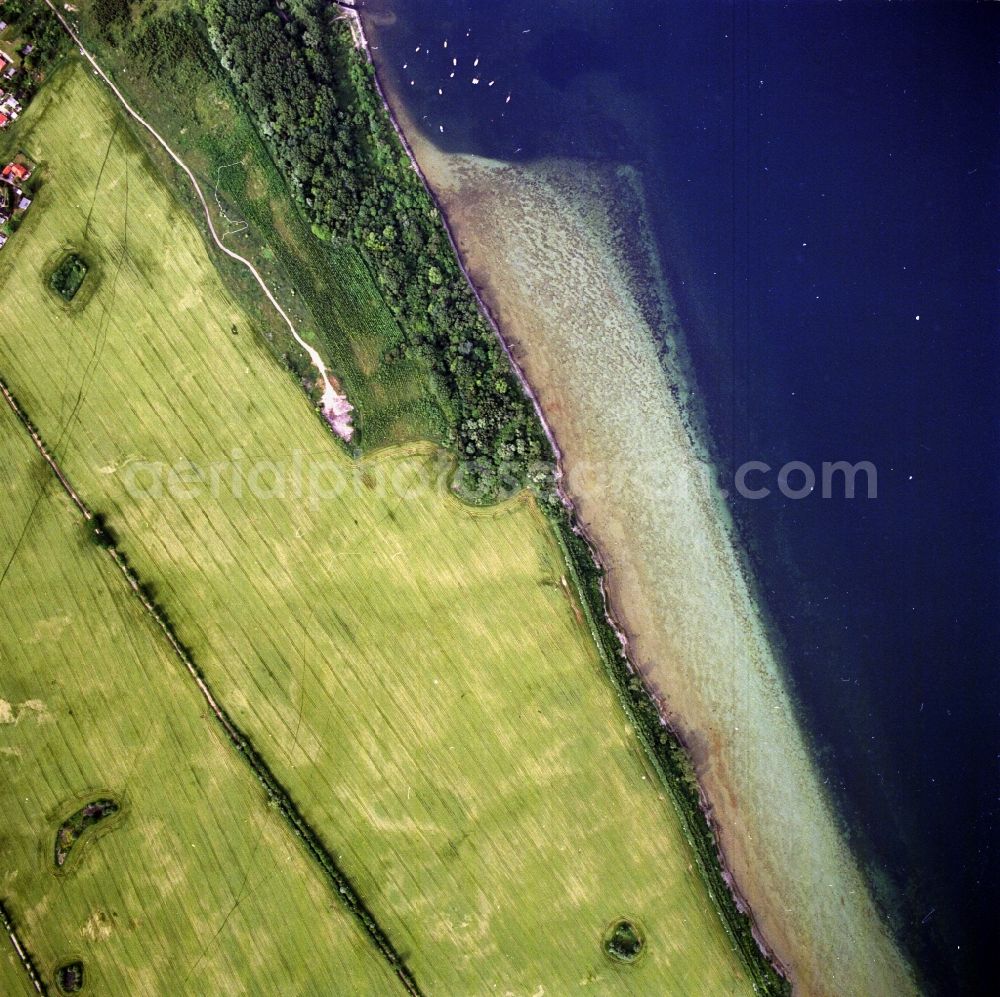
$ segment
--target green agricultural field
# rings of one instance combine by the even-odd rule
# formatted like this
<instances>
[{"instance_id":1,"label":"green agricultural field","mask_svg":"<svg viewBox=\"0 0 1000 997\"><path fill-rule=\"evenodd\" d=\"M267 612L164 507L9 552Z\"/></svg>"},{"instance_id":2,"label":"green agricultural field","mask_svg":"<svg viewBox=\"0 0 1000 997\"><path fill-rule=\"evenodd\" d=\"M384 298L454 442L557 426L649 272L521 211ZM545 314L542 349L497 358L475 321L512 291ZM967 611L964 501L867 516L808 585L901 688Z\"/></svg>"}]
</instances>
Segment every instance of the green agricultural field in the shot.
<instances>
[{"instance_id":1,"label":"green agricultural field","mask_svg":"<svg viewBox=\"0 0 1000 997\"><path fill-rule=\"evenodd\" d=\"M0 802L0 894L52 992L56 967L70 960L82 959L89 994L388 993L395 980L354 919L346 913L278 814L266 806L260 785L206 710L204 701L106 552L85 539L79 510L70 502L7 405L0 400ZM57 873L54 852L57 829L75 810L101 797L116 799L122 811L84 831ZM0 993L34 993L5 936Z\"/></svg>"},{"instance_id":2,"label":"green agricultural field","mask_svg":"<svg viewBox=\"0 0 1000 997\"><path fill-rule=\"evenodd\" d=\"M227 296L195 227L154 174L101 88L85 72L73 68L52 81L18 124L17 141L44 166L44 183L24 225L0 256L0 370L87 501L104 513L140 576L150 583L217 694L328 845L428 994L565 994L587 985L595 993L722 995L751 989L696 867L679 822L620 709L568 586L558 547L528 495L488 510L471 510L448 494L443 460L430 447L387 450L360 466L351 463L249 326L246 314ZM70 245L93 261L96 281L84 306L65 305L41 281L46 262ZM616 963L602 950L606 931L620 917L636 924L646 944L634 964Z\"/></svg>"}]
</instances>

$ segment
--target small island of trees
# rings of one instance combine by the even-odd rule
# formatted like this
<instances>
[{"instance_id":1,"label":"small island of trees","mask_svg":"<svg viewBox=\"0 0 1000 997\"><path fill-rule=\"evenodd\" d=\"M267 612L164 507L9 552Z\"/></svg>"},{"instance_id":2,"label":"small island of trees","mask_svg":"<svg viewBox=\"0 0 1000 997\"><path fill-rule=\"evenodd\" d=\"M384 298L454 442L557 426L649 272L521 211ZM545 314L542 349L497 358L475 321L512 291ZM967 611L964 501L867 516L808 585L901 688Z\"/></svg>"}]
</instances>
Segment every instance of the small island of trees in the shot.
<instances>
[{"instance_id":1,"label":"small island of trees","mask_svg":"<svg viewBox=\"0 0 1000 997\"><path fill-rule=\"evenodd\" d=\"M63 965L59 967L56 974L57 984L60 992L67 994L79 993L83 988L84 980L84 964L78 960Z\"/></svg>"},{"instance_id":2,"label":"small island of trees","mask_svg":"<svg viewBox=\"0 0 1000 997\"><path fill-rule=\"evenodd\" d=\"M88 272L88 265L79 255L70 253L62 260L50 278L50 287L67 302L71 301L79 290Z\"/></svg>"},{"instance_id":3,"label":"small island of trees","mask_svg":"<svg viewBox=\"0 0 1000 997\"><path fill-rule=\"evenodd\" d=\"M628 920L622 919L613 924L605 937L604 944L605 952L615 960L628 963L634 962L640 955L644 947L644 941L637 927Z\"/></svg>"}]
</instances>

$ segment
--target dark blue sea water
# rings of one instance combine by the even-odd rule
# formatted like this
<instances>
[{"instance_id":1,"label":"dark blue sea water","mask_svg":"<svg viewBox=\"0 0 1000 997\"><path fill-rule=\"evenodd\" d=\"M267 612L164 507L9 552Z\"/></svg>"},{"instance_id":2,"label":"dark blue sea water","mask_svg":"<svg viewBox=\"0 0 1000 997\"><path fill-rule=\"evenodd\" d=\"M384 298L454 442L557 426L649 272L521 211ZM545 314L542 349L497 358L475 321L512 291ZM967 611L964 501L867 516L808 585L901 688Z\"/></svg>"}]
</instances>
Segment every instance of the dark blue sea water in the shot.
<instances>
[{"instance_id":1,"label":"dark blue sea water","mask_svg":"<svg viewBox=\"0 0 1000 997\"><path fill-rule=\"evenodd\" d=\"M785 462L870 461L877 467L877 498L732 499L812 737L861 854L924 973L943 993L986 991L991 944L998 940L997 820L1000 713L1000 297L998 77L1000 11L996 5L671 2L667 1L380 0L399 16L395 27L378 31L379 59L396 73L414 115L442 147L509 159L556 155L634 163L645 177L670 286L680 309L719 460L728 475L746 460L762 460L776 471L752 480L776 488L776 472Z\"/></svg>"}]
</instances>

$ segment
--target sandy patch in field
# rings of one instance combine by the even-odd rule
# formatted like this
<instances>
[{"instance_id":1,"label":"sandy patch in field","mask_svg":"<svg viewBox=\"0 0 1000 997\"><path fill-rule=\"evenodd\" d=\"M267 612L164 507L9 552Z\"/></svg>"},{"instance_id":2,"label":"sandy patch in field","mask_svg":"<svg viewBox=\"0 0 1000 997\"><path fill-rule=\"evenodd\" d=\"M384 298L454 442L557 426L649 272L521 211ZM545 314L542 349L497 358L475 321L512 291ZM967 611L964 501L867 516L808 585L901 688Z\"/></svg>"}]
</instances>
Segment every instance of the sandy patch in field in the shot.
<instances>
[{"instance_id":1,"label":"sandy patch in field","mask_svg":"<svg viewBox=\"0 0 1000 997\"><path fill-rule=\"evenodd\" d=\"M38 723L51 722L52 719L44 702L40 700L26 700L16 706L5 700L0 699L0 724L7 725L15 725L19 723L26 712L33 712Z\"/></svg>"},{"instance_id":2,"label":"sandy patch in field","mask_svg":"<svg viewBox=\"0 0 1000 997\"><path fill-rule=\"evenodd\" d=\"M564 455L568 488L607 566L613 609L629 635L631 655L660 695L664 710L692 748L701 780L720 826L724 853L764 935L803 994L905 994L915 990L905 963L885 930L855 861L845 844L811 758L727 529L726 512L713 488L711 468L695 453L682 414L684 387L665 372L642 310L631 291L603 191L628 177L559 163L522 167L441 153L408 126L418 159L443 202L470 272L496 315L540 401Z\"/></svg>"},{"instance_id":3,"label":"sandy patch in field","mask_svg":"<svg viewBox=\"0 0 1000 997\"><path fill-rule=\"evenodd\" d=\"M97 941L109 939L113 930L111 919L104 911L95 910L82 927L81 932L84 937L91 941Z\"/></svg>"}]
</instances>

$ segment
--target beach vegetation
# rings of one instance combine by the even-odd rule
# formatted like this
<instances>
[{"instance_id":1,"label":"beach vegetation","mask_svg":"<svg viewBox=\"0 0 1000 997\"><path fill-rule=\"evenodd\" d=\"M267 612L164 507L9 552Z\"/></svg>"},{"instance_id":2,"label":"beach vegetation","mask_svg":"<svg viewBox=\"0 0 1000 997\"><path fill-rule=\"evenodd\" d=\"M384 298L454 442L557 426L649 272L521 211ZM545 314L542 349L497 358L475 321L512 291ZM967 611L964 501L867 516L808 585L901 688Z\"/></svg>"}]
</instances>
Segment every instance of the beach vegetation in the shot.
<instances>
[{"instance_id":1,"label":"beach vegetation","mask_svg":"<svg viewBox=\"0 0 1000 997\"><path fill-rule=\"evenodd\" d=\"M710 894L754 984L755 992L772 997L787 997L791 992L790 982L780 974L758 944L751 916L737 901L727 880L715 833L702 801L700 789L689 754L674 731L664 721L655 701L625 655L620 637L608 619L603 582L603 570L596 562L582 527L573 514L562 506L545 506L580 597L583 610L621 704L634 727L660 780L670 793Z\"/></svg>"},{"instance_id":2,"label":"beach vegetation","mask_svg":"<svg viewBox=\"0 0 1000 997\"><path fill-rule=\"evenodd\" d=\"M252 115L258 130L299 205L314 227L352 245L362 256L404 335L403 352L427 362L441 392L449 398L448 441L468 459L472 471L465 480L471 497L485 502L500 493L503 473L526 483L530 466L550 456L545 437L498 340L458 264L442 220L384 112L367 59L355 50L350 31L335 5L305 0L276 15L269 0L207 0L202 7L212 45Z\"/></svg>"}]
</instances>

